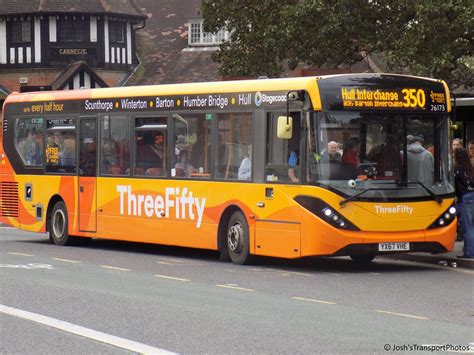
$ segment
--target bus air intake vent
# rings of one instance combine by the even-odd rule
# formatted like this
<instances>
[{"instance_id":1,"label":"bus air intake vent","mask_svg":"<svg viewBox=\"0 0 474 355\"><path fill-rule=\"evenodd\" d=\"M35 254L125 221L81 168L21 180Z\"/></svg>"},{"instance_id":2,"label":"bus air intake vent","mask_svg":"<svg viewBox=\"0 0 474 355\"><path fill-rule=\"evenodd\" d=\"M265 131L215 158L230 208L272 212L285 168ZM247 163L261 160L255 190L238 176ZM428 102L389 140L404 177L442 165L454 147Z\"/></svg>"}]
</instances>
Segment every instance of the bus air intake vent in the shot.
<instances>
[{"instance_id":1,"label":"bus air intake vent","mask_svg":"<svg viewBox=\"0 0 474 355\"><path fill-rule=\"evenodd\" d=\"M8 127L8 121L9 120L5 119L3 121L3 131L6 132Z\"/></svg>"},{"instance_id":2,"label":"bus air intake vent","mask_svg":"<svg viewBox=\"0 0 474 355\"><path fill-rule=\"evenodd\" d=\"M0 217L18 217L19 212L18 203L18 182L1 182L0 189Z\"/></svg>"}]
</instances>

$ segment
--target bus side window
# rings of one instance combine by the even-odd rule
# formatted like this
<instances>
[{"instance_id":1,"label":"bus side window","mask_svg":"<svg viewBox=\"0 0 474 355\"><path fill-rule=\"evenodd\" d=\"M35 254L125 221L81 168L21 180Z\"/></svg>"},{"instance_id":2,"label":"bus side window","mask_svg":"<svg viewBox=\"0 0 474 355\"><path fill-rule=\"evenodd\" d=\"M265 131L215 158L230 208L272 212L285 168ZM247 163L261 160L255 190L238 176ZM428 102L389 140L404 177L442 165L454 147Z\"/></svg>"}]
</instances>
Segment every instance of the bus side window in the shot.
<instances>
[{"instance_id":1,"label":"bus side window","mask_svg":"<svg viewBox=\"0 0 474 355\"><path fill-rule=\"evenodd\" d=\"M134 174L140 176L166 176L167 172L167 117L146 117L135 119L135 139L134 139L136 159L135 158Z\"/></svg>"},{"instance_id":2,"label":"bus side window","mask_svg":"<svg viewBox=\"0 0 474 355\"><path fill-rule=\"evenodd\" d=\"M212 118L212 114L173 114L174 130L175 131L174 150L172 165L172 176L179 177L199 179L210 179L210 134Z\"/></svg>"},{"instance_id":3,"label":"bus side window","mask_svg":"<svg viewBox=\"0 0 474 355\"><path fill-rule=\"evenodd\" d=\"M43 118L20 118L15 120L15 147L25 166L42 166L43 164L44 151L43 144Z\"/></svg>"},{"instance_id":4,"label":"bus side window","mask_svg":"<svg viewBox=\"0 0 474 355\"><path fill-rule=\"evenodd\" d=\"M253 113L223 113L218 115L218 135L217 164L216 177L219 179L234 180L239 180L239 169L245 164L245 174L242 174L242 168L241 171L240 180L251 180L252 160L251 154L253 138L252 130L253 124Z\"/></svg>"},{"instance_id":5,"label":"bus side window","mask_svg":"<svg viewBox=\"0 0 474 355\"><path fill-rule=\"evenodd\" d=\"M281 139L277 137L277 118L286 114L283 112L269 113L267 119L267 150L265 174L266 181L273 181L296 182L301 180L300 144L301 138L300 127L300 118L298 113L291 113L293 120L293 133L291 139Z\"/></svg>"},{"instance_id":6,"label":"bus side window","mask_svg":"<svg viewBox=\"0 0 474 355\"><path fill-rule=\"evenodd\" d=\"M104 116L101 127L101 173L107 175L130 175L130 158L127 120L127 116Z\"/></svg>"}]
</instances>

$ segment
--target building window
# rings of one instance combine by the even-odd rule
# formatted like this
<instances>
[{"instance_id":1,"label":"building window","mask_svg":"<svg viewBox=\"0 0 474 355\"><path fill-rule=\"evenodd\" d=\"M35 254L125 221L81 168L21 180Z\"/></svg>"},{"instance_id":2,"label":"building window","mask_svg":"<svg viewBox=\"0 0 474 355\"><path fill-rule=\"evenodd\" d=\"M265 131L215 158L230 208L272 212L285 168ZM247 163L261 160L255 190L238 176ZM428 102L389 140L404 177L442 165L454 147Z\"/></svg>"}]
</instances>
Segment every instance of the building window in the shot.
<instances>
[{"instance_id":1,"label":"building window","mask_svg":"<svg viewBox=\"0 0 474 355\"><path fill-rule=\"evenodd\" d=\"M16 20L11 23L11 42L14 43L24 43L31 42L31 21Z\"/></svg>"},{"instance_id":2,"label":"building window","mask_svg":"<svg viewBox=\"0 0 474 355\"><path fill-rule=\"evenodd\" d=\"M219 30L218 32L214 33L203 32L203 19L194 19L189 21L189 33L188 44L191 46L218 46L223 42L229 40L230 36L229 32L223 29Z\"/></svg>"},{"instance_id":3,"label":"building window","mask_svg":"<svg viewBox=\"0 0 474 355\"><path fill-rule=\"evenodd\" d=\"M109 32L110 42L112 43L116 43L121 44L125 43L125 22L119 21L109 21Z\"/></svg>"},{"instance_id":4,"label":"building window","mask_svg":"<svg viewBox=\"0 0 474 355\"><path fill-rule=\"evenodd\" d=\"M88 36L90 32L89 23L85 19L75 18L71 18L60 18L58 22L58 36L60 42L84 42L88 40Z\"/></svg>"}]
</instances>

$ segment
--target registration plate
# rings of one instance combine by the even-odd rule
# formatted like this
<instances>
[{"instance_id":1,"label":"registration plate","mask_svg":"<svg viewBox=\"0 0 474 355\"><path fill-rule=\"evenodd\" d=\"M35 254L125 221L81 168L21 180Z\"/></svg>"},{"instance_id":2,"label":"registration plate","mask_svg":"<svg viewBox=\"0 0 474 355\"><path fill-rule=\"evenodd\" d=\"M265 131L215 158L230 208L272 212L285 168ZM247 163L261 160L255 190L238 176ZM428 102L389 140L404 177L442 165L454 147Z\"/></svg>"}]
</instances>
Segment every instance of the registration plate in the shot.
<instances>
[{"instance_id":1,"label":"registration plate","mask_svg":"<svg viewBox=\"0 0 474 355\"><path fill-rule=\"evenodd\" d=\"M408 251L410 250L409 246L410 242L393 242L391 243L379 243L378 246L378 250L381 251Z\"/></svg>"}]
</instances>

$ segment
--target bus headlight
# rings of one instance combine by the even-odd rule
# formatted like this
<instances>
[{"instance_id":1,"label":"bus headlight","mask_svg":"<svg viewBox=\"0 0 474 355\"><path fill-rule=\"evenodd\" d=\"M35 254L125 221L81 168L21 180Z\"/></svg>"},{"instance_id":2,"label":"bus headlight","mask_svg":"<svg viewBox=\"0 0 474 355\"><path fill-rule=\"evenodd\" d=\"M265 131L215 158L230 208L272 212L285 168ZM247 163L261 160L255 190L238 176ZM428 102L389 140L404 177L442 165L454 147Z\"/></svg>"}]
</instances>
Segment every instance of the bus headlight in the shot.
<instances>
[{"instance_id":1,"label":"bus headlight","mask_svg":"<svg viewBox=\"0 0 474 355\"><path fill-rule=\"evenodd\" d=\"M297 196L294 200L306 209L334 227L340 229L359 231L360 229L336 211L336 209L330 206L323 201L317 198L309 196Z\"/></svg>"},{"instance_id":2,"label":"bus headlight","mask_svg":"<svg viewBox=\"0 0 474 355\"><path fill-rule=\"evenodd\" d=\"M436 219L430 226L428 229L438 228L447 226L452 223L456 216L456 208L453 203L446 211L445 211L438 217Z\"/></svg>"}]
</instances>

